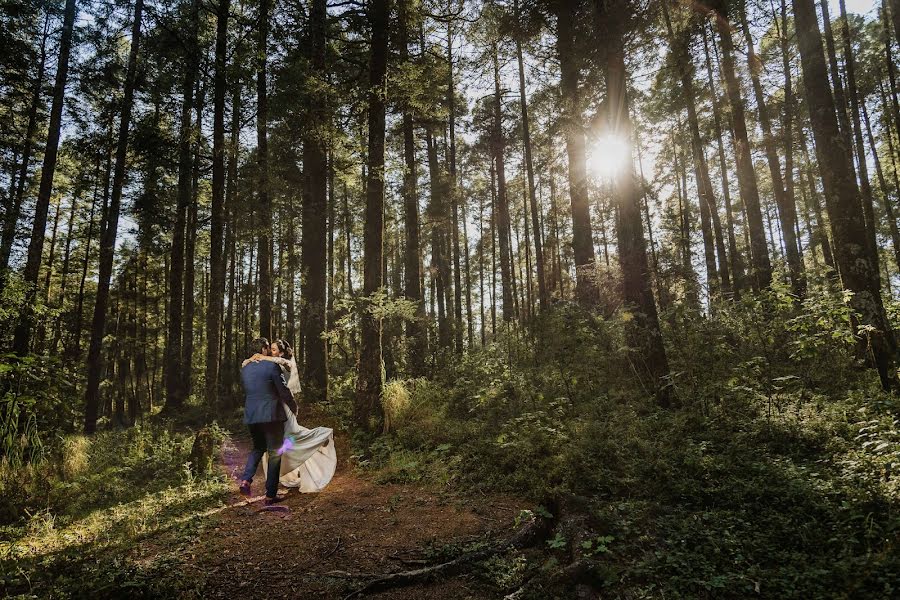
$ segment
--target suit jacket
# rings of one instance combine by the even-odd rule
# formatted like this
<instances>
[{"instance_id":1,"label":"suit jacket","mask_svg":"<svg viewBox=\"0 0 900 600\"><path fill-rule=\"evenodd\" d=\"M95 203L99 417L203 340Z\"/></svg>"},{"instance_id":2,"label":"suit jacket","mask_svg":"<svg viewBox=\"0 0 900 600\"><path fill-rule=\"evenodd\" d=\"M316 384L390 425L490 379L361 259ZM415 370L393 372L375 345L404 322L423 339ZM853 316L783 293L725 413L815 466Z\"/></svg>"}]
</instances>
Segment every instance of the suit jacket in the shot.
<instances>
[{"instance_id":1,"label":"suit jacket","mask_svg":"<svg viewBox=\"0 0 900 600\"><path fill-rule=\"evenodd\" d=\"M248 363L241 371L241 378L245 396L245 403L244 424L250 424L272 422L282 422L286 420L285 404L296 414L297 406L290 391L287 386L280 367L276 363L269 361L261 361Z\"/></svg>"}]
</instances>

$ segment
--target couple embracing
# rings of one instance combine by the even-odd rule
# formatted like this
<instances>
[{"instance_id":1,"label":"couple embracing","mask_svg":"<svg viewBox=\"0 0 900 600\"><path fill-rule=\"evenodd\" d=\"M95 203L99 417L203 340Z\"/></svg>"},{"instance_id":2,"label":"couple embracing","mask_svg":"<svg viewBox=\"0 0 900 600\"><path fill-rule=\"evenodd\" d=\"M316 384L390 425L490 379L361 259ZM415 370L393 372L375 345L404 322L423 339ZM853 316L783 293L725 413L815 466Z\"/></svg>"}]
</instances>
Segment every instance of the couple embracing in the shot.
<instances>
[{"instance_id":1,"label":"couple embracing","mask_svg":"<svg viewBox=\"0 0 900 600\"><path fill-rule=\"evenodd\" d=\"M253 341L249 350L250 357L242 363L241 378L245 396L244 422L248 427L253 442L239 486L241 494L250 497L251 483L263 456L268 455L263 465L266 481L265 505L269 506L283 500L277 494L279 484L289 488L297 488L302 492L317 492L327 485L334 473L337 461L333 441L333 432L330 428L320 427L310 430L299 425L296 418L297 408L295 397L300 391L299 374L291 346L282 340L271 342L264 338L258 338Z\"/></svg>"}]
</instances>

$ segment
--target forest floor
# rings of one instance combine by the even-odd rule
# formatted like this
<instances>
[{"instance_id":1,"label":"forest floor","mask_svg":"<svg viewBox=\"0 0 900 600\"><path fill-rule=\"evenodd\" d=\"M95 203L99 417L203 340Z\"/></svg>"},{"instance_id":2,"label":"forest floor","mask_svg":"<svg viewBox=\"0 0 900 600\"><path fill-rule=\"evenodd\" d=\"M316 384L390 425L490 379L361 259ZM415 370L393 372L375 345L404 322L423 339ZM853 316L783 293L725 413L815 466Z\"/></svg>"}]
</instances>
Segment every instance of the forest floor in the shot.
<instances>
[{"instance_id":1,"label":"forest floor","mask_svg":"<svg viewBox=\"0 0 900 600\"><path fill-rule=\"evenodd\" d=\"M504 495L467 495L454 488L380 482L378 472L361 469L353 461L348 436L335 430L339 466L331 483L320 494L289 492L283 502L265 508L262 476L253 481L254 496L248 499L238 493L237 484L250 444L246 430L237 423L224 438L216 473L209 477L191 478L186 465L179 467L194 436L170 436L165 430L149 428L102 435L91 441L104 459L76 478L44 486L54 509L39 509L21 524L0 527L0 598L90 598L94 600L132 598L176 598L293 597L344 598L365 586L373 577L440 563L491 540L508 536L525 502ZM365 594L366 598L408 599L428 597L432 600L495 598L498 592L480 566L468 571L415 585ZM326 417L302 414L303 422L332 425Z\"/></svg>"},{"instance_id":2,"label":"forest floor","mask_svg":"<svg viewBox=\"0 0 900 600\"><path fill-rule=\"evenodd\" d=\"M320 494L303 494L291 490L284 501L272 507L263 507L263 481L257 476L250 500L239 495L235 484L226 506L185 550L193 567L204 574L203 596L211 598L226 598L265 591L268 597L285 597L300 593L326 598L342 598L365 582L351 575L380 574L417 568L433 561L444 551L509 533L523 504L512 497L455 495L452 490L435 490L412 485L380 484L356 472L349 464L349 446L344 435L336 438L340 466L331 482ZM454 578L376 593L366 597L409 599L491 598L497 595L468 573ZM223 444L221 468L236 482L249 450L249 438L234 436Z\"/></svg>"}]
</instances>

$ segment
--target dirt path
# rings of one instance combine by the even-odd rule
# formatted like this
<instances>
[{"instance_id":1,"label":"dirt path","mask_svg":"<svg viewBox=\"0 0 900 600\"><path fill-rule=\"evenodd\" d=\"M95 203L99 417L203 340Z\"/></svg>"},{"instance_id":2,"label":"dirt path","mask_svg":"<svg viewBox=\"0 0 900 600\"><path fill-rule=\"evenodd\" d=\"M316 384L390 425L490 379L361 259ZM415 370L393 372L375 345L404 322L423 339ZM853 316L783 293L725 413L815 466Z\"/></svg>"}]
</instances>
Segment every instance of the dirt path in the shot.
<instances>
[{"instance_id":1,"label":"dirt path","mask_svg":"<svg viewBox=\"0 0 900 600\"><path fill-rule=\"evenodd\" d=\"M319 598L341 598L354 589L354 580L335 572L381 574L423 566L429 546L438 550L448 544L460 544L509 532L522 503L509 497L459 497L411 485L381 485L361 476L348 467L349 448L338 436L339 469L329 486L318 494L289 493L287 499L272 509L262 510L263 486L260 472L254 482L254 497L248 501L237 493L236 483L227 508L219 512L214 523L188 549L194 564L206 578L205 597L226 598L249 594L253 597L295 597L307 593ZM491 598L496 594L468 574L452 580L384 592L370 597L401 599ZM224 445L222 468L236 481L245 461L248 439L235 438Z\"/></svg>"}]
</instances>

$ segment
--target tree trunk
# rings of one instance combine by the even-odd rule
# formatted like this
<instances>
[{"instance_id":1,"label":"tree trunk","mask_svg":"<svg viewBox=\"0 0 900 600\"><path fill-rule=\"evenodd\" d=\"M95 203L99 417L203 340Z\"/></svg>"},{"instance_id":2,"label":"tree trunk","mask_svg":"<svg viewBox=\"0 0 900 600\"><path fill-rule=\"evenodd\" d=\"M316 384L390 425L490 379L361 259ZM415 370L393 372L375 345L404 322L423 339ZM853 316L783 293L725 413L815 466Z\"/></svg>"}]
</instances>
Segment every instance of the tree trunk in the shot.
<instances>
[{"instance_id":1,"label":"tree trunk","mask_svg":"<svg viewBox=\"0 0 900 600\"><path fill-rule=\"evenodd\" d=\"M267 91L267 65L270 10L270 0L260 0L257 46L257 161L259 182L258 186L258 265L260 332L262 336L270 340L273 338L272 317L273 280L272 273L272 207L269 192L267 126L268 114Z\"/></svg>"},{"instance_id":2,"label":"tree trunk","mask_svg":"<svg viewBox=\"0 0 900 600\"><path fill-rule=\"evenodd\" d=\"M522 198L523 202L523 227L525 251L525 272L524 276L525 282L527 312L529 320L533 317L535 307L534 300L532 258L531 257L531 241L529 227L529 194L526 188Z\"/></svg>"},{"instance_id":3,"label":"tree trunk","mask_svg":"<svg viewBox=\"0 0 900 600\"><path fill-rule=\"evenodd\" d=\"M794 141L793 137L795 98L793 90L790 57L790 43L788 37L788 22L786 0L780 0L781 24L778 30L784 76L784 105L782 122L783 140L785 152L785 175L784 179L786 200L787 206L792 207L796 217L796 201L794 177ZM797 241L801 267L803 266L803 254L800 245L800 236L798 232ZM794 220L799 231L799 219Z\"/></svg>"},{"instance_id":4,"label":"tree trunk","mask_svg":"<svg viewBox=\"0 0 900 600\"><path fill-rule=\"evenodd\" d=\"M828 4L828 0L819 0L823 17L825 46L830 68L833 94L840 132L844 139L844 144L848 149L852 148L850 123L847 111L847 104L836 53L835 45Z\"/></svg>"},{"instance_id":5,"label":"tree trunk","mask_svg":"<svg viewBox=\"0 0 900 600\"><path fill-rule=\"evenodd\" d=\"M333 324L334 314L335 284L335 255L336 200L335 193L335 177L334 154L332 149L328 157L328 214L327 218L328 224L328 238L327 242L328 264L327 298L326 317L326 328Z\"/></svg>"},{"instance_id":6,"label":"tree trunk","mask_svg":"<svg viewBox=\"0 0 900 600\"><path fill-rule=\"evenodd\" d=\"M676 190L679 204L681 260L682 274L686 290L686 301L689 306L696 309L700 306L698 289L699 287L697 275L694 270L691 246L691 213L686 184L686 169L683 152L677 144L673 134L672 139L672 146L674 162ZM676 130L681 133L682 127L679 119Z\"/></svg>"},{"instance_id":7,"label":"tree trunk","mask_svg":"<svg viewBox=\"0 0 900 600\"><path fill-rule=\"evenodd\" d=\"M639 204L639 196L634 187L634 174L630 160L625 163L630 166L614 179L614 191L618 207L617 234L625 304L635 309L634 319L629 322L630 344L640 349L639 364L634 365L642 378L646 377L646 384L663 406L668 406L671 399L663 379L669 374L667 359L660 330L657 312L651 288L647 255ZM608 118L613 132L619 135L621 139L630 141L632 136L628 97L624 42L625 33L622 21L627 15L623 0L600 1L600 39L606 39L606 69Z\"/></svg>"},{"instance_id":8,"label":"tree trunk","mask_svg":"<svg viewBox=\"0 0 900 600\"><path fill-rule=\"evenodd\" d=\"M242 88L240 80L236 79L232 86L230 143L228 148L227 183L225 202L228 217L226 235L227 240L226 244L230 253L230 264L228 303L228 310L225 323L224 358L224 379L228 386L228 395L232 393L236 377L237 359L234 325L236 318L239 323L241 316L239 312L240 287L243 275L243 254L240 261L240 272L238 272L238 207L236 202L238 181L238 159L240 142L241 104L241 92Z\"/></svg>"},{"instance_id":9,"label":"tree trunk","mask_svg":"<svg viewBox=\"0 0 900 600\"><path fill-rule=\"evenodd\" d=\"M28 286L19 320L15 330L12 351L20 356L25 355L30 349L32 330L34 324L38 282L48 213L57 159L62 120L63 105L69 65L76 8L76 0L66 0L54 91L41 174L41 179L34 215L31 239L29 245L26 265L23 274L24 283Z\"/></svg>"},{"instance_id":10,"label":"tree trunk","mask_svg":"<svg viewBox=\"0 0 900 600\"><path fill-rule=\"evenodd\" d=\"M445 256L443 233L447 218L444 201L445 188L438 162L436 145L430 130L426 130L426 148L430 180L430 200L428 210L431 222L432 276L436 293L438 332L438 342L441 348L449 348L452 342L452 333L448 314L449 294L446 289L449 284L447 275L449 270Z\"/></svg>"},{"instance_id":11,"label":"tree trunk","mask_svg":"<svg viewBox=\"0 0 900 600\"><path fill-rule=\"evenodd\" d=\"M368 15L372 29L368 100L368 175L366 195L364 242L364 295L369 303L383 285L382 276L384 222L385 105L386 75L388 59L388 35L390 12L390 0L371 0L368 6ZM372 311L374 306L362 313L361 351L353 420L365 431L375 431L381 419L382 365L381 332L381 321Z\"/></svg>"},{"instance_id":12,"label":"tree trunk","mask_svg":"<svg viewBox=\"0 0 900 600\"><path fill-rule=\"evenodd\" d=\"M207 345L205 377L205 394L207 407L220 406L221 388L219 384L219 368L221 364L220 341L225 292L226 263L224 237L226 211L225 202L225 107L227 88L226 78L228 17L230 9L230 0L219 0L216 15L216 27L213 116L213 154L210 237L210 291L206 317Z\"/></svg>"},{"instance_id":13,"label":"tree trunk","mask_svg":"<svg viewBox=\"0 0 900 600\"><path fill-rule=\"evenodd\" d=\"M15 180L15 189L5 207L3 223L2 238L0 238L0 271L8 267L12 248L15 239L17 225L24 197L24 191L28 175L28 171L37 129L38 110L42 96L46 66L46 51L50 30L50 11L46 11L43 35L41 41L37 74L35 80L28 115L28 119L22 152L22 162L19 167L18 176ZM0 275L0 291L1 293L6 280L5 275Z\"/></svg>"},{"instance_id":14,"label":"tree trunk","mask_svg":"<svg viewBox=\"0 0 900 600\"><path fill-rule=\"evenodd\" d=\"M462 282L461 255L459 209L459 195L457 176L456 139L456 106L453 53L453 38L452 21L448 21L447 28L447 44L448 84L447 88L449 115L449 184L448 188L452 214L452 245L454 292L454 347L457 355L461 355L463 351ZM448 0L448 12L452 9Z\"/></svg>"},{"instance_id":15,"label":"tree trunk","mask_svg":"<svg viewBox=\"0 0 900 600\"><path fill-rule=\"evenodd\" d=\"M828 83L820 32L816 18L813 0L792 0L796 22L807 100L815 141L817 157L825 191L826 203L835 237L836 260L844 287L855 293L849 301L859 316L859 325L875 327L876 332L860 337L861 350L868 353L879 373L882 385L886 390L894 386L893 359L896 343L882 303L877 268L869 255L864 220L850 152L838 127L833 99Z\"/></svg>"},{"instance_id":16,"label":"tree trunk","mask_svg":"<svg viewBox=\"0 0 900 600\"><path fill-rule=\"evenodd\" d=\"M892 51L890 39L889 28L886 11L882 11L884 32L884 44L885 62L891 90L890 99L891 110L895 127L900 127L900 101L898 101L895 68L892 56ZM877 78L880 92L882 96L882 103L885 108L885 120L889 128L891 120L886 111L887 103L885 100L886 95L884 89L881 76ZM897 19L896 15L898 11L894 10L894 18ZM890 152L893 160L894 153Z\"/></svg>"},{"instance_id":17,"label":"tree trunk","mask_svg":"<svg viewBox=\"0 0 900 600\"><path fill-rule=\"evenodd\" d=\"M724 134L721 122L721 114L717 87L714 80L706 29L705 26L702 30L705 60L708 82L712 99L714 134L717 142L720 173L722 184L723 199L725 205L731 280L735 298L739 298L741 290L745 289L746 285L742 255L737 249L734 221L734 214L731 201L727 162L725 157L724 140Z\"/></svg>"},{"instance_id":18,"label":"tree trunk","mask_svg":"<svg viewBox=\"0 0 900 600\"><path fill-rule=\"evenodd\" d=\"M707 278L711 297L718 295L720 286L725 293L730 293L730 279L724 254L724 244L720 236L719 245L720 259L723 277L720 283L716 266L715 247L715 240L712 229L712 214L717 212L716 201L712 186L703 143L700 133L695 101L693 64L689 54L691 23L676 37L671 24L667 8L664 1L663 11L681 83L691 136L694 171L698 189Z\"/></svg>"},{"instance_id":19,"label":"tree trunk","mask_svg":"<svg viewBox=\"0 0 900 600\"><path fill-rule=\"evenodd\" d=\"M838 0L841 14L841 30L843 45L844 64L846 73L847 90L850 100L850 107L857 162L858 176L863 205L863 210L866 221L868 238L873 261L878 269L876 272L880 274L877 236L878 226L874 211L874 200L869 177L867 162L860 118L860 98L856 83L855 64L851 36L848 23L845 0Z\"/></svg>"},{"instance_id":20,"label":"tree trunk","mask_svg":"<svg viewBox=\"0 0 900 600\"><path fill-rule=\"evenodd\" d=\"M305 355L303 378L306 397L311 402L326 401L328 388L328 377L325 340L322 336L325 331L327 302L327 250L328 172L326 138L329 115L318 95L313 95L309 105L310 126L306 128L303 159L305 176L308 184L307 193L303 195L302 220L301 286L304 320L302 324ZM310 9L309 34L309 59L313 77L324 79L326 74L326 44L327 8L325 0L313 0Z\"/></svg>"},{"instance_id":21,"label":"tree trunk","mask_svg":"<svg viewBox=\"0 0 900 600\"><path fill-rule=\"evenodd\" d=\"M505 170L505 139L502 123L502 103L500 84L498 52L497 44L495 41L492 53L494 76L493 120L492 140L497 187L496 202L496 231L499 243L501 279L503 303L502 310L503 320L508 323L513 320L515 307L513 293L510 239L510 222Z\"/></svg>"},{"instance_id":22,"label":"tree trunk","mask_svg":"<svg viewBox=\"0 0 900 600\"><path fill-rule=\"evenodd\" d=\"M109 295L122 194L125 177L129 130L133 103L141 29L143 0L135 0L131 41L126 75L113 182L112 195L104 230L100 243L100 260L97 293L87 360L87 382L85 399L86 403L84 429L86 434L92 434L96 431L97 409L99 402L99 388L103 369L102 348L105 333Z\"/></svg>"},{"instance_id":23,"label":"tree trunk","mask_svg":"<svg viewBox=\"0 0 900 600\"><path fill-rule=\"evenodd\" d=\"M44 304L49 304L52 293L52 278L54 271L54 265L56 257L56 250L58 233L61 211L61 198L55 202L55 208L52 227L51 228L50 245L46 263L47 267L44 280Z\"/></svg>"},{"instance_id":24,"label":"tree trunk","mask_svg":"<svg viewBox=\"0 0 900 600\"><path fill-rule=\"evenodd\" d=\"M80 354L80 345L82 329L85 287L90 263L91 244L93 240L95 218L99 192L100 170L100 156L96 160L94 188L88 222L88 232L85 247L75 317L75 323L72 328L73 344L67 352L70 359L77 360Z\"/></svg>"},{"instance_id":25,"label":"tree trunk","mask_svg":"<svg viewBox=\"0 0 900 600\"><path fill-rule=\"evenodd\" d=\"M496 332L496 284L497 262L497 197L496 172L495 161L492 161L490 168L491 190L491 258L492 262L490 295L491 305L491 311L492 337Z\"/></svg>"},{"instance_id":26,"label":"tree trunk","mask_svg":"<svg viewBox=\"0 0 900 600\"><path fill-rule=\"evenodd\" d=\"M485 307L484 274L485 260L484 253L485 247L484 224L484 200L482 195L479 195L479 219L478 221L479 229L478 255L479 259L478 267L479 273L479 300L480 322L480 335L482 348L486 345L486 324Z\"/></svg>"},{"instance_id":27,"label":"tree trunk","mask_svg":"<svg viewBox=\"0 0 900 600\"><path fill-rule=\"evenodd\" d=\"M349 208L349 196L346 183L344 183L342 196L343 202L343 216L344 232L346 251L346 288L345 293L349 296L353 296L352 275L352 248L351 244L352 224L352 217Z\"/></svg>"},{"instance_id":28,"label":"tree trunk","mask_svg":"<svg viewBox=\"0 0 900 600\"><path fill-rule=\"evenodd\" d=\"M407 299L416 303L416 317L406 322L406 334L408 341L407 363L411 375L418 376L423 374L426 351L425 324L425 305L422 291L420 265L421 257L420 232L414 128L411 108L405 103L402 110L402 123L405 167L403 181L405 245L404 264L404 293ZM400 61L405 64L409 62L409 37L411 0L399 0L398 5L399 9L398 42L401 56Z\"/></svg>"},{"instance_id":29,"label":"tree trunk","mask_svg":"<svg viewBox=\"0 0 900 600\"><path fill-rule=\"evenodd\" d=\"M867 136L874 161L877 176L882 193L882 197L885 213L888 223L898 272L900 272L900 232L894 212L890 196L890 190L886 182L881 163L877 151L877 147L872 133L869 116L864 101L861 105ZM885 281L889 284L889 279Z\"/></svg>"},{"instance_id":30,"label":"tree trunk","mask_svg":"<svg viewBox=\"0 0 900 600\"><path fill-rule=\"evenodd\" d=\"M521 41L517 35L515 40L519 80L519 89L524 149L524 156L527 178L527 192L531 210L533 234L535 241L535 253L537 276L539 305L542 311L548 307L548 297L546 279L546 269L542 242L539 229L538 208L535 183L532 146L526 89L523 55ZM517 21L521 19L519 12L519 1L515 0L515 8Z\"/></svg>"},{"instance_id":31,"label":"tree trunk","mask_svg":"<svg viewBox=\"0 0 900 600\"><path fill-rule=\"evenodd\" d=\"M756 54L752 37L747 21L744 4L740 3L739 15L747 47L748 66L757 106L757 112L763 136L763 141L775 199L778 210L792 288L796 296L803 298L806 286L803 264L796 235L796 207L786 191L776 148L775 139L772 132L769 114L759 74L763 64ZM789 80L789 70L786 74Z\"/></svg>"},{"instance_id":32,"label":"tree trunk","mask_svg":"<svg viewBox=\"0 0 900 600\"><path fill-rule=\"evenodd\" d=\"M185 398L183 377L181 373L183 314L185 247L185 232L188 207L191 201L192 153L193 125L191 115L194 99L194 90L199 68L199 58L196 51L197 44L199 0L192 0L190 30L182 91L181 118L179 134L177 200L171 248L168 287L169 304L164 375L166 391L166 402L163 408L165 412L175 411L183 405Z\"/></svg>"},{"instance_id":33,"label":"tree trunk","mask_svg":"<svg viewBox=\"0 0 900 600\"><path fill-rule=\"evenodd\" d=\"M200 137L203 107L205 98L205 89L201 88L197 93L196 104L196 117L194 147L194 156L192 172L191 195L186 224L185 251L183 326L182 335L182 348L180 370L182 381L184 397L189 398L193 392L194 348L194 321L198 297L202 297L202 290L196 290L196 259L195 255L198 230L200 150Z\"/></svg>"},{"instance_id":34,"label":"tree trunk","mask_svg":"<svg viewBox=\"0 0 900 600\"><path fill-rule=\"evenodd\" d=\"M887 25L887 14L890 13L893 23L895 36L897 41L900 42L900 0L882 0L882 11L884 15L885 22ZM890 6L890 10L888 10L888 5Z\"/></svg>"},{"instance_id":35,"label":"tree trunk","mask_svg":"<svg viewBox=\"0 0 900 600\"><path fill-rule=\"evenodd\" d=\"M740 83L735 72L731 28L728 21L728 4L723 0L718 0L714 5L716 14L713 20L719 35L722 53L721 62L731 109L732 126L737 166L737 172L742 201L747 212L754 282L759 289L767 288L771 284L772 270L766 242L756 175L754 170L746 123L744 102L741 94Z\"/></svg>"},{"instance_id":36,"label":"tree trunk","mask_svg":"<svg viewBox=\"0 0 900 600\"><path fill-rule=\"evenodd\" d=\"M557 54L560 61L560 89L562 97L562 119L566 140L573 229L573 245L576 273L576 298L584 305L594 305L597 300L597 285L595 271L595 256L592 237L587 186L584 127L581 116L581 106L579 90L579 72L578 55L575 49L575 24L577 8L582 3L554 0L553 7L557 21Z\"/></svg>"},{"instance_id":37,"label":"tree trunk","mask_svg":"<svg viewBox=\"0 0 900 600\"><path fill-rule=\"evenodd\" d=\"M461 206L462 227L463 241L462 247L464 252L464 264L466 299L467 325L467 340L469 348L474 348L474 324L472 304L472 284L470 262L470 256L467 221L467 209L465 199Z\"/></svg>"},{"instance_id":38,"label":"tree trunk","mask_svg":"<svg viewBox=\"0 0 900 600\"><path fill-rule=\"evenodd\" d=\"M82 191L82 179L76 183L72 198L68 217L65 246L63 253L63 262L61 270L61 280L59 297L56 307L62 309L65 305L65 298L68 285L68 277L70 270L71 252L73 237L74 223ZM53 339L48 350L49 353L56 355L59 350L59 342L62 336L62 318L58 318L55 325Z\"/></svg>"},{"instance_id":39,"label":"tree trunk","mask_svg":"<svg viewBox=\"0 0 900 600\"><path fill-rule=\"evenodd\" d=\"M829 238L820 200L813 176L813 166L810 157L805 135L801 127L799 130L799 141L804 153L805 167L805 173L808 187L810 194L810 200L816 217L817 233L817 237L822 248L823 252L823 262L836 273L836 267L832 250L832 245Z\"/></svg>"}]
</instances>

